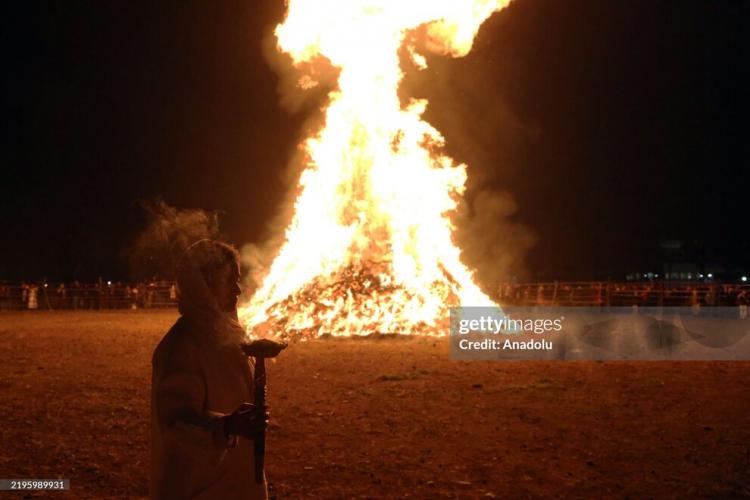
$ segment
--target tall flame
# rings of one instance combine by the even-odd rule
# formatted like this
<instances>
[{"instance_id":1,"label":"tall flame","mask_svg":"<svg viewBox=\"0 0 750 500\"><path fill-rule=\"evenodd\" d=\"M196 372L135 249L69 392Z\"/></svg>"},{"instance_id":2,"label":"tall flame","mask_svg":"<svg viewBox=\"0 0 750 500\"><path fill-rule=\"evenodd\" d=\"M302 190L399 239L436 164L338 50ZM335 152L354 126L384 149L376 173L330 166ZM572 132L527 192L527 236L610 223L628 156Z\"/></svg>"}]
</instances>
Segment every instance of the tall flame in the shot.
<instances>
[{"instance_id":1,"label":"tall flame","mask_svg":"<svg viewBox=\"0 0 750 500\"><path fill-rule=\"evenodd\" d=\"M288 0L287 18L275 30L279 50L290 55L296 68L311 68L324 59L339 70L338 88L330 93L323 128L302 144L307 162L300 178L293 219L285 234L286 239L261 285L248 304L240 309L240 319L250 327L267 327L273 330L310 335L346 335L375 333L446 334L448 307L458 305L495 305L475 284L473 274L460 260L460 251L452 241L453 226L449 218L465 189L466 168L441 152L444 136L421 118L428 102L414 99L402 107L397 91L403 76L398 52L403 48L417 67L426 68L426 59L416 51L416 32L421 33L425 47L434 52L459 57L468 54L480 25L494 12L506 6L508 0ZM298 84L305 89L316 84L311 74L303 74Z\"/></svg>"}]
</instances>

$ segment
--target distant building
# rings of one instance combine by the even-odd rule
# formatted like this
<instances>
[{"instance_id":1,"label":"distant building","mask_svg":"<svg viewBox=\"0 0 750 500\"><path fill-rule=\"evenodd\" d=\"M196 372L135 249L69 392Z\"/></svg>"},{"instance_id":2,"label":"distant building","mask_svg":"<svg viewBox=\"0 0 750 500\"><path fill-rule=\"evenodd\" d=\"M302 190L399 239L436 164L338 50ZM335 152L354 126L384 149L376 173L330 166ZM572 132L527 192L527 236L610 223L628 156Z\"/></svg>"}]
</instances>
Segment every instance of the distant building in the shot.
<instances>
[{"instance_id":1,"label":"distant building","mask_svg":"<svg viewBox=\"0 0 750 500\"><path fill-rule=\"evenodd\" d=\"M667 281L731 282L742 281L742 278L748 276L748 270L740 266L725 266L719 252L716 248L712 248L701 241L693 241L665 240L660 243L659 262L654 265L652 269L631 272L626 275L627 281L650 281L654 280Z\"/></svg>"}]
</instances>

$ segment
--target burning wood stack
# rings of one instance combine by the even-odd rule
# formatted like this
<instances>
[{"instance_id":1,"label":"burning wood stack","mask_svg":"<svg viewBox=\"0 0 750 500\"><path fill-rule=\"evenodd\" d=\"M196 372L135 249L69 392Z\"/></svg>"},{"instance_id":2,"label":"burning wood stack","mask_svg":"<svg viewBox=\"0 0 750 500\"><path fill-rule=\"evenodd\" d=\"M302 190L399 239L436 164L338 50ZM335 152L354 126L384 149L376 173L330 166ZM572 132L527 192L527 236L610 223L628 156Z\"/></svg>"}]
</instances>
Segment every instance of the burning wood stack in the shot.
<instances>
[{"instance_id":1,"label":"burning wood stack","mask_svg":"<svg viewBox=\"0 0 750 500\"><path fill-rule=\"evenodd\" d=\"M241 318L249 328L265 328L308 335L346 335L394 332L409 334L447 334L448 307L457 305L490 306L494 303L477 286L473 272L460 261L460 249L453 243L451 216L465 190L466 168L443 153L444 137L422 117L428 102L411 98L403 105L397 91L407 65L417 72L427 67L426 53L460 57L467 54L481 25L491 14L505 6L509 0L416 0L404 3L387 0L333 1L289 0L286 20L275 29L278 49L288 55L299 72L300 91L318 85L315 79L319 65L338 68L338 87L329 92L323 127L301 144L305 164L300 178L293 216L285 240L254 297L241 309ZM408 61L402 61L400 54L408 55Z\"/></svg>"}]
</instances>

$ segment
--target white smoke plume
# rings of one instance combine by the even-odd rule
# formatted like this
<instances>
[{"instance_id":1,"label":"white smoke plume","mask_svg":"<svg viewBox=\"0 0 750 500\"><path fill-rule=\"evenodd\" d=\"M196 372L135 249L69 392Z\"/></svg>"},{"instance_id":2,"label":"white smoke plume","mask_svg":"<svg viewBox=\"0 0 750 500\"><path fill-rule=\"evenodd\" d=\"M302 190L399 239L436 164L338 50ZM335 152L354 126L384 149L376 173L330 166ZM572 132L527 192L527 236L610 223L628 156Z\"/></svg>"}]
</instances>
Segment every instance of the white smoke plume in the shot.
<instances>
[{"instance_id":1,"label":"white smoke plume","mask_svg":"<svg viewBox=\"0 0 750 500\"><path fill-rule=\"evenodd\" d=\"M147 217L147 225L136 238L128 252L133 278L140 279L156 277L163 278L172 278L176 264L187 247L196 241L206 238L219 239L219 212L196 209L179 209L158 199L151 201L141 201L140 204Z\"/></svg>"}]
</instances>

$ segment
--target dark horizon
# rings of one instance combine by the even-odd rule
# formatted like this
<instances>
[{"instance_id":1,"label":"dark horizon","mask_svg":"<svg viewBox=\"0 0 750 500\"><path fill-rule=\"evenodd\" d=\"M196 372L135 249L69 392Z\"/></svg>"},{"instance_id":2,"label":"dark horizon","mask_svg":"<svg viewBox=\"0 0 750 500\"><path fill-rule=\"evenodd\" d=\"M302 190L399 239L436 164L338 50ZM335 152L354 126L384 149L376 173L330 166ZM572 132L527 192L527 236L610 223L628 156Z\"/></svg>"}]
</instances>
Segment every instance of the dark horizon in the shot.
<instances>
[{"instance_id":1,"label":"dark horizon","mask_svg":"<svg viewBox=\"0 0 750 500\"><path fill-rule=\"evenodd\" d=\"M444 133L451 156L469 165L468 199L485 190L509 192L519 208L511 219L531 229L538 240L525 259L531 279L598 279L657 269L664 259L663 241L683 241L694 259L732 269L750 270L748 142L744 136L750 84L745 37L750 1L627 2L518 0L484 23L472 52L464 59L432 57L425 74L406 78L409 92L431 99L426 119ZM260 243L287 192L285 168L320 101L309 100L298 113L289 113L279 105L278 78L263 56L263 38L283 16L283 1L227 2L217 6L182 0L151 4L76 2L5 8L3 31L6 69L1 102L6 125L0 205L4 219L0 279L126 280L130 274L125 252L148 222L140 202L158 199L177 207L221 212L221 235L236 245Z\"/></svg>"}]
</instances>

